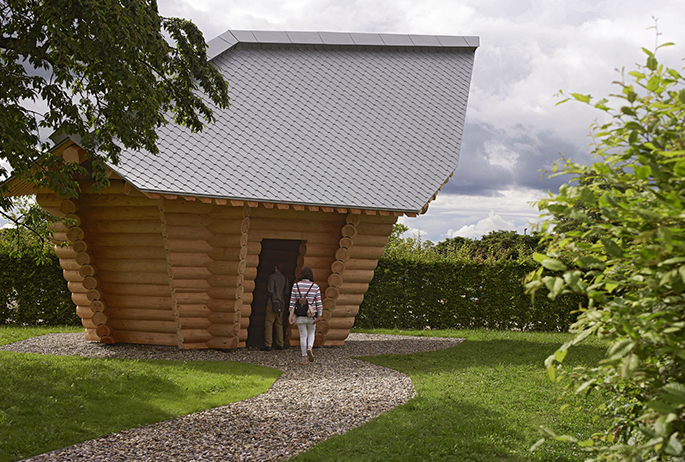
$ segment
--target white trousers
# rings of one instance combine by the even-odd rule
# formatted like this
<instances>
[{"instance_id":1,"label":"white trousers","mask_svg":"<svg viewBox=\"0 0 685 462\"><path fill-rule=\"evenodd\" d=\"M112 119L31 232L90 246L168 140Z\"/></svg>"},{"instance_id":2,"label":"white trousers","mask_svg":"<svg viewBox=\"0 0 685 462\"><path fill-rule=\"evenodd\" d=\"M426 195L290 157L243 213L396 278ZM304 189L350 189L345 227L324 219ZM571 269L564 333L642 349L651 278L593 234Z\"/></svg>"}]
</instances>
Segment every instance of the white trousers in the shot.
<instances>
[{"instance_id":1,"label":"white trousers","mask_svg":"<svg viewBox=\"0 0 685 462\"><path fill-rule=\"evenodd\" d=\"M296 321L300 336L300 344L302 355L303 357L307 356L307 349L312 348L314 343L315 337L315 325L312 318L305 316L297 316Z\"/></svg>"}]
</instances>

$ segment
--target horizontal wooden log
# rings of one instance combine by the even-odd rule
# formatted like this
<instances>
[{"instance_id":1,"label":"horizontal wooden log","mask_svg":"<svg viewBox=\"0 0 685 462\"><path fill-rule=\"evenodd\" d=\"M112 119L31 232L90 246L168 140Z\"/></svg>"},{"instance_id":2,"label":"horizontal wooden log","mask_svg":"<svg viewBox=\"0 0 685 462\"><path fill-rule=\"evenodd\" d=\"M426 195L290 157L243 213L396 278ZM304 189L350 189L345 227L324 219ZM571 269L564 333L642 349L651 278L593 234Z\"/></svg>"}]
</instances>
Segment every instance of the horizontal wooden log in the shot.
<instances>
[{"instance_id":1,"label":"horizontal wooden log","mask_svg":"<svg viewBox=\"0 0 685 462\"><path fill-rule=\"evenodd\" d=\"M353 238L358 234L357 227L354 227L356 226L350 224L346 224L346 225L342 227L341 232L342 237L346 237Z\"/></svg>"},{"instance_id":2,"label":"horizontal wooden log","mask_svg":"<svg viewBox=\"0 0 685 462\"><path fill-rule=\"evenodd\" d=\"M67 259L63 258L59 260L59 263L62 269L66 270L77 271L81 268L81 264L77 263L75 259L71 258Z\"/></svg>"},{"instance_id":3,"label":"horizontal wooden log","mask_svg":"<svg viewBox=\"0 0 685 462\"><path fill-rule=\"evenodd\" d=\"M384 251L384 247L360 246L356 246L356 245L349 250L349 254L350 258L360 258L373 259L377 260L383 255Z\"/></svg>"},{"instance_id":4,"label":"horizontal wooden log","mask_svg":"<svg viewBox=\"0 0 685 462\"><path fill-rule=\"evenodd\" d=\"M207 318L199 317L180 317L177 322L181 329L201 329L206 330L213 325Z\"/></svg>"},{"instance_id":5,"label":"horizontal wooden log","mask_svg":"<svg viewBox=\"0 0 685 462\"><path fill-rule=\"evenodd\" d=\"M334 287L339 288L343 283L343 278L340 274L334 273L329 276L327 280L330 287Z\"/></svg>"},{"instance_id":6,"label":"horizontal wooden log","mask_svg":"<svg viewBox=\"0 0 685 462\"><path fill-rule=\"evenodd\" d=\"M249 240L248 233L241 233L229 234L223 233L221 234L216 234L211 238L206 241L211 245L216 248L239 248L244 246L248 244Z\"/></svg>"},{"instance_id":7,"label":"horizontal wooden log","mask_svg":"<svg viewBox=\"0 0 685 462\"><path fill-rule=\"evenodd\" d=\"M78 202L74 200L72 200L66 199L68 200L63 200L59 206L58 206L60 211L65 214L76 213L80 208L80 206Z\"/></svg>"},{"instance_id":8,"label":"horizontal wooden log","mask_svg":"<svg viewBox=\"0 0 685 462\"><path fill-rule=\"evenodd\" d=\"M356 226L360 223L362 217L358 214L348 214L346 218L346 223L351 225Z\"/></svg>"},{"instance_id":9,"label":"horizontal wooden log","mask_svg":"<svg viewBox=\"0 0 685 462\"><path fill-rule=\"evenodd\" d=\"M233 337L215 337L208 341L207 346L214 349L234 349L238 348L239 340L238 335Z\"/></svg>"},{"instance_id":10,"label":"horizontal wooden log","mask_svg":"<svg viewBox=\"0 0 685 462\"><path fill-rule=\"evenodd\" d=\"M99 261L101 259L123 259L166 260L166 253L164 248L160 246L142 247L119 247L99 246L94 253Z\"/></svg>"},{"instance_id":11,"label":"horizontal wooden log","mask_svg":"<svg viewBox=\"0 0 685 462\"><path fill-rule=\"evenodd\" d=\"M55 253L58 258L63 259L72 259L76 258L77 253L72 246L55 246Z\"/></svg>"},{"instance_id":12,"label":"horizontal wooden log","mask_svg":"<svg viewBox=\"0 0 685 462\"><path fill-rule=\"evenodd\" d=\"M173 267L205 267L213 264L213 260L205 253L185 253L171 252L169 255Z\"/></svg>"},{"instance_id":13,"label":"horizontal wooden log","mask_svg":"<svg viewBox=\"0 0 685 462\"><path fill-rule=\"evenodd\" d=\"M338 288L334 287L328 287L324 292L324 297L332 299L337 300L339 296L340 292Z\"/></svg>"},{"instance_id":14,"label":"horizontal wooden log","mask_svg":"<svg viewBox=\"0 0 685 462\"><path fill-rule=\"evenodd\" d=\"M343 346L345 345L345 341L343 340L335 340L325 339L323 346Z\"/></svg>"},{"instance_id":15,"label":"horizontal wooden log","mask_svg":"<svg viewBox=\"0 0 685 462\"><path fill-rule=\"evenodd\" d=\"M107 311L108 306L107 305L104 301L100 300L94 300L90 303L90 307L93 312L103 312Z\"/></svg>"},{"instance_id":16,"label":"horizontal wooden log","mask_svg":"<svg viewBox=\"0 0 685 462\"><path fill-rule=\"evenodd\" d=\"M35 196L37 202L42 208L49 207L59 207L64 199L55 194L42 193Z\"/></svg>"},{"instance_id":17,"label":"horizontal wooden log","mask_svg":"<svg viewBox=\"0 0 685 462\"><path fill-rule=\"evenodd\" d=\"M193 238L197 240L208 241L215 235L206 228L202 227L186 226L172 226L166 225L166 234L168 239L189 239Z\"/></svg>"},{"instance_id":18,"label":"horizontal wooden log","mask_svg":"<svg viewBox=\"0 0 685 462\"><path fill-rule=\"evenodd\" d=\"M225 205L223 206L215 205L212 209L207 215L214 220L231 220L240 219L244 218L246 212L244 207ZM251 214L251 210L248 207L247 211L248 215Z\"/></svg>"},{"instance_id":19,"label":"horizontal wooden log","mask_svg":"<svg viewBox=\"0 0 685 462\"><path fill-rule=\"evenodd\" d=\"M112 331L112 329L107 325L100 325L96 327L96 334L101 337L106 337L111 335Z\"/></svg>"},{"instance_id":20,"label":"horizontal wooden log","mask_svg":"<svg viewBox=\"0 0 685 462\"><path fill-rule=\"evenodd\" d=\"M213 337L206 330L202 329L181 329L177 331L177 337L180 343L198 343L200 342L205 343Z\"/></svg>"},{"instance_id":21,"label":"horizontal wooden log","mask_svg":"<svg viewBox=\"0 0 685 462\"><path fill-rule=\"evenodd\" d=\"M168 284L119 284L102 281L100 287L104 293L114 295L122 295L135 296L139 295L148 296L170 296L171 292L170 288Z\"/></svg>"},{"instance_id":22,"label":"horizontal wooden log","mask_svg":"<svg viewBox=\"0 0 685 462\"><path fill-rule=\"evenodd\" d=\"M284 229L280 230L275 228L273 229L262 229L258 230L250 229L249 234L249 242L259 242L264 239L306 240L308 243L315 244L331 244L332 241L337 241L337 231L335 236L329 233L309 230L295 231Z\"/></svg>"},{"instance_id":23,"label":"horizontal wooden log","mask_svg":"<svg viewBox=\"0 0 685 462\"><path fill-rule=\"evenodd\" d=\"M94 233L128 234L130 233L141 234L153 234L157 235L161 234L161 224L158 218L155 220L128 220L106 221L90 221L87 225L89 232Z\"/></svg>"},{"instance_id":24,"label":"horizontal wooden log","mask_svg":"<svg viewBox=\"0 0 685 462\"><path fill-rule=\"evenodd\" d=\"M179 304L205 304L212 299L206 292L184 292L176 291L176 299Z\"/></svg>"},{"instance_id":25,"label":"horizontal wooden log","mask_svg":"<svg viewBox=\"0 0 685 462\"><path fill-rule=\"evenodd\" d=\"M71 298L74 304L77 305L90 306L91 302L88 298L86 294L87 293L71 293Z\"/></svg>"},{"instance_id":26,"label":"horizontal wooden log","mask_svg":"<svg viewBox=\"0 0 685 462\"><path fill-rule=\"evenodd\" d=\"M328 244L308 244L306 247L306 252L304 255L308 257L319 257L332 258L339 247L338 243L332 242Z\"/></svg>"},{"instance_id":27,"label":"horizontal wooden log","mask_svg":"<svg viewBox=\"0 0 685 462\"><path fill-rule=\"evenodd\" d=\"M92 321L96 326L105 324L108 322L108 318L106 314L102 312L98 311L94 312L91 318Z\"/></svg>"},{"instance_id":28,"label":"horizontal wooden log","mask_svg":"<svg viewBox=\"0 0 685 462\"><path fill-rule=\"evenodd\" d=\"M68 241L73 242L81 240L83 240L85 235L84 230L80 227L70 227L66 232L66 237Z\"/></svg>"},{"instance_id":29,"label":"horizontal wooden log","mask_svg":"<svg viewBox=\"0 0 685 462\"><path fill-rule=\"evenodd\" d=\"M98 326L94 323L93 322L91 318L81 318L80 320L83 327L89 329L97 329Z\"/></svg>"},{"instance_id":30,"label":"horizontal wooden log","mask_svg":"<svg viewBox=\"0 0 685 462\"><path fill-rule=\"evenodd\" d=\"M213 219L205 214L192 213L164 212L164 217L167 226L174 226L205 227L213 223Z\"/></svg>"},{"instance_id":31,"label":"horizontal wooden log","mask_svg":"<svg viewBox=\"0 0 685 462\"><path fill-rule=\"evenodd\" d=\"M325 319L319 319L317 323L315 328L317 333L324 335L327 333L330 327Z\"/></svg>"},{"instance_id":32,"label":"horizontal wooden log","mask_svg":"<svg viewBox=\"0 0 685 462\"><path fill-rule=\"evenodd\" d=\"M137 331L115 330L112 334L112 338L118 343L148 344L149 345L176 346L178 345L178 339L175 333L166 333Z\"/></svg>"},{"instance_id":33,"label":"horizontal wooden log","mask_svg":"<svg viewBox=\"0 0 685 462\"><path fill-rule=\"evenodd\" d=\"M251 226L251 219L246 217L246 218L231 220L217 220L207 226L207 230L216 235L221 235L226 234L231 235L247 233Z\"/></svg>"},{"instance_id":34,"label":"horizontal wooden log","mask_svg":"<svg viewBox=\"0 0 685 462\"><path fill-rule=\"evenodd\" d=\"M175 333L177 328L175 321L168 321L146 320L137 319L133 320L127 319L110 319L109 324L115 331L122 330L135 330L140 332L144 332Z\"/></svg>"},{"instance_id":35,"label":"horizontal wooden log","mask_svg":"<svg viewBox=\"0 0 685 462\"><path fill-rule=\"evenodd\" d=\"M217 261L212 263L207 266L207 268L212 274L217 275L234 275L243 274L247 266L247 260L243 260L235 261ZM255 265L249 265L252 266L257 266Z\"/></svg>"},{"instance_id":36,"label":"horizontal wooden log","mask_svg":"<svg viewBox=\"0 0 685 462\"><path fill-rule=\"evenodd\" d=\"M189 280L194 279L205 280L213 274L205 267L177 267L172 265L172 274L174 279L174 283L180 280Z\"/></svg>"},{"instance_id":37,"label":"horizontal wooden log","mask_svg":"<svg viewBox=\"0 0 685 462\"><path fill-rule=\"evenodd\" d=\"M91 265L81 265L79 269L78 270L79 274L83 277L94 276L97 272L95 267Z\"/></svg>"},{"instance_id":38,"label":"horizontal wooden log","mask_svg":"<svg viewBox=\"0 0 685 462\"><path fill-rule=\"evenodd\" d=\"M194 239L189 236L184 239L167 239L167 246L170 252L189 253L198 253L205 254L214 249L207 241Z\"/></svg>"},{"instance_id":39,"label":"horizontal wooden log","mask_svg":"<svg viewBox=\"0 0 685 462\"><path fill-rule=\"evenodd\" d=\"M117 284L129 284L152 285L159 285L168 284L169 280L168 274L166 272L152 273L145 272L107 271L101 269L98 273L98 278L103 282Z\"/></svg>"},{"instance_id":40,"label":"horizontal wooden log","mask_svg":"<svg viewBox=\"0 0 685 462\"><path fill-rule=\"evenodd\" d=\"M349 305L359 305L363 302L364 296L363 294L346 294L340 293L336 301L336 306Z\"/></svg>"},{"instance_id":41,"label":"horizontal wooden log","mask_svg":"<svg viewBox=\"0 0 685 462\"><path fill-rule=\"evenodd\" d=\"M156 206L157 202L144 196L132 195L134 194L128 195L109 194L105 195L95 194L82 194L79 199L80 206L89 207L137 207L141 206L145 207Z\"/></svg>"},{"instance_id":42,"label":"horizontal wooden log","mask_svg":"<svg viewBox=\"0 0 685 462\"><path fill-rule=\"evenodd\" d=\"M373 278L375 273L374 270L346 270L343 274L343 278L345 283L369 283Z\"/></svg>"},{"instance_id":43,"label":"horizontal wooden log","mask_svg":"<svg viewBox=\"0 0 685 462\"><path fill-rule=\"evenodd\" d=\"M102 246L121 247L155 247L164 248L162 235L161 234L127 233L92 233L89 237L89 241L96 247Z\"/></svg>"},{"instance_id":44,"label":"horizontal wooden log","mask_svg":"<svg viewBox=\"0 0 685 462\"><path fill-rule=\"evenodd\" d=\"M87 293L89 289L87 289L83 286L82 282L69 281L67 285L71 293Z\"/></svg>"},{"instance_id":45,"label":"horizontal wooden log","mask_svg":"<svg viewBox=\"0 0 685 462\"><path fill-rule=\"evenodd\" d=\"M324 298L322 302L323 310L332 310L335 308L336 304L336 300L331 298Z\"/></svg>"},{"instance_id":46,"label":"horizontal wooden log","mask_svg":"<svg viewBox=\"0 0 685 462\"><path fill-rule=\"evenodd\" d=\"M354 317L358 314L359 310L359 305L337 305L332 315L331 320L335 318L347 318Z\"/></svg>"},{"instance_id":47,"label":"horizontal wooden log","mask_svg":"<svg viewBox=\"0 0 685 462\"><path fill-rule=\"evenodd\" d=\"M355 321L355 317L335 317L335 316L328 320L328 324L329 328L334 329L345 329L350 330L354 325Z\"/></svg>"},{"instance_id":48,"label":"horizontal wooden log","mask_svg":"<svg viewBox=\"0 0 685 462\"><path fill-rule=\"evenodd\" d=\"M144 296L108 295L106 300L109 307L113 309L130 308L134 308L156 310L171 310L173 307L173 303L171 297L156 297Z\"/></svg>"},{"instance_id":49,"label":"horizontal wooden log","mask_svg":"<svg viewBox=\"0 0 685 462\"><path fill-rule=\"evenodd\" d=\"M341 228L345 223L345 217L337 214L324 213L320 211L316 212L308 211L297 211L292 209L286 210L280 210L275 208L269 209L260 207L251 210L251 215L249 216L253 219L264 219L269 220L280 219L297 221L298 220L320 222L338 223Z\"/></svg>"},{"instance_id":50,"label":"horizontal wooden log","mask_svg":"<svg viewBox=\"0 0 685 462\"><path fill-rule=\"evenodd\" d=\"M250 317L246 316L241 316L239 324L241 329L246 329L249 327L250 323Z\"/></svg>"},{"instance_id":51,"label":"horizontal wooden log","mask_svg":"<svg viewBox=\"0 0 685 462\"><path fill-rule=\"evenodd\" d=\"M215 206L212 204L206 204L199 201L188 201L179 197L179 199L171 200L164 199L162 207L166 213L188 213L207 214L211 213Z\"/></svg>"},{"instance_id":52,"label":"horizontal wooden log","mask_svg":"<svg viewBox=\"0 0 685 462\"><path fill-rule=\"evenodd\" d=\"M361 246L369 246L384 247L386 244L389 236L364 235L359 234L353 238L354 246L360 245Z\"/></svg>"},{"instance_id":53,"label":"horizontal wooden log","mask_svg":"<svg viewBox=\"0 0 685 462\"><path fill-rule=\"evenodd\" d=\"M214 299L207 302L206 306L212 311L218 313L229 313L240 312L243 304L243 300L233 299Z\"/></svg>"},{"instance_id":54,"label":"horizontal wooden log","mask_svg":"<svg viewBox=\"0 0 685 462\"><path fill-rule=\"evenodd\" d=\"M210 310L209 310L206 304L191 304L185 303L177 305L177 309L176 316L183 318L192 318L196 317L201 318L206 318L214 313Z\"/></svg>"},{"instance_id":55,"label":"horizontal wooden log","mask_svg":"<svg viewBox=\"0 0 685 462\"><path fill-rule=\"evenodd\" d=\"M207 293L212 299L219 300L236 300L240 299L243 294L244 296L244 289L241 285L237 287L213 287L208 290ZM208 304L212 304L209 301Z\"/></svg>"},{"instance_id":56,"label":"horizontal wooden log","mask_svg":"<svg viewBox=\"0 0 685 462\"><path fill-rule=\"evenodd\" d=\"M369 283L357 283L345 282L338 288L340 294L364 294L368 291Z\"/></svg>"},{"instance_id":57,"label":"horizontal wooden log","mask_svg":"<svg viewBox=\"0 0 685 462\"><path fill-rule=\"evenodd\" d=\"M248 330L246 329L241 329L238 336L240 342L239 344L239 348L244 347L244 343L247 339L248 335Z\"/></svg>"},{"instance_id":58,"label":"horizontal wooden log","mask_svg":"<svg viewBox=\"0 0 685 462\"><path fill-rule=\"evenodd\" d=\"M238 310L237 312L227 313L213 313L206 318L213 324L235 324L240 322L241 314Z\"/></svg>"},{"instance_id":59,"label":"horizontal wooden log","mask_svg":"<svg viewBox=\"0 0 685 462\"><path fill-rule=\"evenodd\" d=\"M349 259L345 264L346 269L346 273L351 271L358 270L369 270L374 271L378 264L378 261L375 259L366 259L356 258L354 259Z\"/></svg>"},{"instance_id":60,"label":"horizontal wooden log","mask_svg":"<svg viewBox=\"0 0 685 462\"><path fill-rule=\"evenodd\" d=\"M176 279L173 283L176 290L181 291L186 290L205 291L211 288L206 279Z\"/></svg>"},{"instance_id":61,"label":"horizontal wooden log","mask_svg":"<svg viewBox=\"0 0 685 462\"><path fill-rule=\"evenodd\" d=\"M246 317L248 318L250 317L252 313L252 309L251 305L244 302L243 303L240 313L241 313L241 319Z\"/></svg>"},{"instance_id":62,"label":"horizontal wooden log","mask_svg":"<svg viewBox=\"0 0 685 462\"><path fill-rule=\"evenodd\" d=\"M85 339L88 341L92 341L99 342L102 338L97 334L95 329L87 328L86 327L84 334Z\"/></svg>"},{"instance_id":63,"label":"horizontal wooden log","mask_svg":"<svg viewBox=\"0 0 685 462\"><path fill-rule=\"evenodd\" d=\"M221 248L214 249L207 252L208 257L213 260L220 261L238 261L247 257L248 255L248 250L246 246L241 247Z\"/></svg>"},{"instance_id":64,"label":"horizontal wooden log","mask_svg":"<svg viewBox=\"0 0 685 462\"><path fill-rule=\"evenodd\" d=\"M313 269L326 269L330 271L331 266L335 259L336 258L332 257L304 257L302 264Z\"/></svg>"},{"instance_id":65,"label":"horizontal wooden log","mask_svg":"<svg viewBox=\"0 0 685 462\"><path fill-rule=\"evenodd\" d=\"M207 282L210 286L215 287L237 287L242 284L238 281L240 281L239 276L233 275L214 275L207 278Z\"/></svg>"},{"instance_id":66,"label":"horizontal wooden log","mask_svg":"<svg viewBox=\"0 0 685 462\"><path fill-rule=\"evenodd\" d=\"M370 236L368 235L383 236L389 236L393 229L393 224L369 223L363 221L356 226L359 235L363 235ZM355 246L357 243L355 238L355 240Z\"/></svg>"},{"instance_id":67,"label":"horizontal wooden log","mask_svg":"<svg viewBox=\"0 0 685 462\"><path fill-rule=\"evenodd\" d=\"M80 275L78 270L63 270L63 276L66 281L71 282L79 282L83 283L84 279L84 277Z\"/></svg>"},{"instance_id":68,"label":"horizontal wooden log","mask_svg":"<svg viewBox=\"0 0 685 462\"><path fill-rule=\"evenodd\" d=\"M88 208L87 215L88 219L94 221L117 221L122 220L126 221L137 220L160 221L160 213L157 205L150 205L148 206L130 206L94 207Z\"/></svg>"},{"instance_id":69,"label":"horizontal wooden log","mask_svg":"<svg viewBox=\"0 0 685 462\"><path fill-rule=\"evenodd\" d=\"M96 261L100 271L135 273L167 273L167 264L166 260L138 259L107 259L103 258Z\"/></svg>"},{"instance_id":70,"label":"horizontal wooden log","mask_svg":"<svg viewBox=\"0 0 685 462\"><path fill-rule=\"evenodd\" d=\"M344 223L318 220L295 219L271 218L258 218L252 217L250 223L250 231L264 231L276 229L284 231L296 231L308 233L316 232L331 235L337 234L339 240L341 229Z\"/></svg>"},{"instance_id":71,"label":"horizontal wooden log","mask_svg":"<svg viewBox=\"0 0 685 462\"><path fill-rule=\"evenodd\" d=\"M90 254L86 252L77 252L74 260L79 264L82 265L86 265L91 264L92 258Z\"/></svg>"},{"instance_id":72,"label":"horizontal wooden log","mask_svg":"<svg viewBox=\"0 0 685 462\"><path fill-rule=\"evenodd\" d=\"M241 328L241 323L235 323L233 324L215 324L209 327L207 330L212 336L217 337L237 337Z\"/></svg>"},{"instance_id":73,"label":"horizontal wooden log","mask_svg":"<svg viewBox=\"0 0 685 462\"><path fill-rule=\"evenodd\" d=\"M123 320L129 320L134 321L139 320L175 322L175 316L172 310L156 310L133 308L120 309L110 310L107 313L110 319L110 321L114 319Z\"/></svg>"},{"instance_id":74,"label":"horizontal wooden log","mask_svg":"<svg viewBox=\"0 0 685 462\"><path fill-rule=\"evenodd\" d=\"M349 335L349 329L336 329L330 328L326 334L325 338L327 339L325 340L346 340Z\"/></svg>"}]
</instances>

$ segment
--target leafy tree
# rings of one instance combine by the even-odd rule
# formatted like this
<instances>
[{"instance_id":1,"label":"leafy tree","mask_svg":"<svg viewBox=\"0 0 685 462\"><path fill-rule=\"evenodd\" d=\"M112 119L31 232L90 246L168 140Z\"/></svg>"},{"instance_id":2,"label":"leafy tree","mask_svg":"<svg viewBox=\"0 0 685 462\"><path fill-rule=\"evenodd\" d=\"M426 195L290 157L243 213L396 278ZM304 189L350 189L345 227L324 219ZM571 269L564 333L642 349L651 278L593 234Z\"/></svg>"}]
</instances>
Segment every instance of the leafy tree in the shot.
<instances>
[{"instance_id":1,"label":"leafy tree","mask_svg":"<svg viewBox=\"0 0 685 462\"><path fill-rule=\"evenodd\" d=\"M577 335L547 360L548 372L553 379L559 374L570 377L576 393L582 394L598 388L611 396L602 410L614 419L613 426L579 444L594 453L595 460L684 460L683 444L685 437L685 212L685 78L677 71L659 64L654 53L644 49L647 56L646 64L627 74L628 81L616 82L621 92L614 95L618 109L611 108L607 99L598 100L593 106L609 115L609 123L593 125L597 163L582 165L566 160L560 170L561 174L573 174L578 181L561 186L557 195L539 202L540 210L547 210L549 219L543 224L543 230L573 221L575 226L557 226L546 255L536 254L541 267L529 275L527 286L532 293L545 286L552 298L569 293L586 295L588 299L571 331ZM568 371L561 367L567 350L589 336L598 336L609 343L605 359L595 367ZM593 102L589 95L572 94L570 98L589 104ZM559 439L574 440L570 437L555 437Z\"/></svg>"},{"instance_id":2,"label":"leafy tree","mask_svg":"<svg viewBox=\"0 0 685 462\"><path fill-rule=\"evenodd\" d=\"M78 185L72 179L75 174L92 176L98 187L108 183L104 161L117 164L122 147L158 152L156 129L172 120L195 131L203 129L203 120L213 121L213 112L198 89L218 107L228 107L227 84L216 68L207 62L206 45L202 34L192 22L183 19L160 17L155 0L105 0L76 2L65 0L3 0L0 4L0 132L0 158L8 163L14 175L43 184L63 196L78 197ZM40 139L39 128L58 130L81 137L90 158L84 165L67 164L48 152L48 144ZM42 102L47 108L41 114L28 109L27 101ZM9 199L1 198L0 203L5 210L11 206ZM0 178L9 176L8 169L0 166Z\"/></svg>"}]
</instances>

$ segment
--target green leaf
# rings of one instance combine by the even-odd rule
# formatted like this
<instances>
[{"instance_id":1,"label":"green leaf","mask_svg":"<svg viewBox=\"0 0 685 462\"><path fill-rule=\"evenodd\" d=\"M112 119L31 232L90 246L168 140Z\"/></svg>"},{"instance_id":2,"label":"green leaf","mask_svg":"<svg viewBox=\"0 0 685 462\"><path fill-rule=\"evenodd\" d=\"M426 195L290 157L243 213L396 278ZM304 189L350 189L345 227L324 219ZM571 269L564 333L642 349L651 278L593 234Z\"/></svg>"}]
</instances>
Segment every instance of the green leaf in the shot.
<instances>
[{"instance_id":1,"label":"green leaf","mask_svg":"<svg viewBox=\"0 0 685 462\"><path fill-rule=\"evenodd\" d=\"M559 349L555 351L554 356L557 362L562 363L564 360L568 352L568 350L565 350Z\"/></svg>"},{"instance_id":2,"label":"green leaf","mask_svg":"<svg viewBox=\"0 0 685 462\"><path fill-rule=\"evenodd\" d=\"M552 382L555 382L556 380L556 369L554 365L551 365L547 367L547 372L548 376Z\"/></svg>"},{"instance_id":3,"label":"green leaf","mask_svg":"<svg viewBox=\"0 0 685 462\"><path fill-rule=\"evenodd\" d=\"M652 174L652 169L648 166L638 166L640 167L635 167L634 170L636 177L643 180L647 180Z\"/></svg>"},{"instance_id":4,"label":"green leaf","mask_svg":"<svg viewBox=\"0 0 685 462\"><path fill-rule=\"evenodd\" d=\"M601 238L600 240L604 247L607 253L611 256L615 258L622 258L624 253L622 248L617 244L613 240L605 238Z\"/></svg>"},{"instance_id":5,"label":"green leaf","mask_svg":"<svg viewBox=\"0 0 685 462\"><path fill-rule=\"evenodd\" d=\"M535 252L534 254L533 252L533 258L536 262L540 263L544 260L548 259L548 257L547 255Z\"/></svg>"},{"instance_id":6,"label":"green leaf","mask_svg":"<svg viewBox=\"0 0 685 462\"><path fill-rule=\"evenodd\" d=\"M556 259L546 258L540 262L543 267L549 270L556 271L563 271L567 270L567 267L560 261Z\"/></svg>"},{"instance_id":7,"label":"green leaf","mask_svg":"<svg viewBox=\"0 0 685 462\"><path fill-rule=\"evenodd\" d=\"M605 264L597 258L591 255L586 255L576 260L575 263L578 267L586 269L597 269L602 270L605 268Z\"/></svg>"},{"instance_id":8,"label":"green leaf","mask_svg":"<svg viewBox=\"0 0 685 462\"><path fill-rule=\"evenodd\" d=\"M580 102L589 103L591 99L591 95L585 95L577 93L572 93L571 96Z\"/></svg>"},{"instance_id":9,"label":"green leaf","mask_svg":"<svg viewBox=\"0 0 685 462\"><path fill-rule=\"evenodd\" d=\"M663 414L668 414L673 412L677 409L674 405L656 400L648 402L647 407L653 410Z\"/></svg>"}]
</instances>

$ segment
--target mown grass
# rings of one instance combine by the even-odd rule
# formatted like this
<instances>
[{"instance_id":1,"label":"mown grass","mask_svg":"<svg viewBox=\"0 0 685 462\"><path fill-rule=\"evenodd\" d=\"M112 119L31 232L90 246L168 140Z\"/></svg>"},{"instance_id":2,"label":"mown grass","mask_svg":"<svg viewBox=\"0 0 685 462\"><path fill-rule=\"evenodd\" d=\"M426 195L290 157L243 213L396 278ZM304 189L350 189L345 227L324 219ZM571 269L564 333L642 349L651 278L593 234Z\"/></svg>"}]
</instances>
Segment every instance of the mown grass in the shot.
<instances>
[{"instance_id":1,"label":"mown grass","mask_svg":"<svg viewBox=\"0 0 685 462\"><path fill-rule=\"evenodd\" d=\"M190 362L79 358L0 352L0 462L13 461L70 445L114 432L164 420L245 399L266 391L280 375L280 371L263 367L233 362ZM76 328L22 328L0 327L0 345L46 333L80 331Z\"/></svg>"},{"instance_id":2,"label":"mown grass","mask_svg":"<svg viewBox=\"0 0 685 462\"><path fill-rule=\"evenodd\" d=\"M323 442L295 459L299 461L549 461L566 462L583 460L585 454L565 443L547 442L534 452L528 450L541 436L539 427L544 426L560 434L567 434L584 439L600 428L601 420L593 417L593 409L601 400L600 396L574 400L572 396L562 397L561 386L550 382L543 365L544 359L570 337L566 334L479 331L428 331L414 332L379 330L356 330L358 332L460 337L467 339L457 347L441 351L402 356L396 355L362 358L367 361L404 372L410 376L417 390L417 397L408 403L380 416L363 426ZM596 341L570 351L565 361L566 365L595 364L603 355L605 346ZM561 406L566 403L572 404L562 411Z\"/></svg>"}]
</instances>

